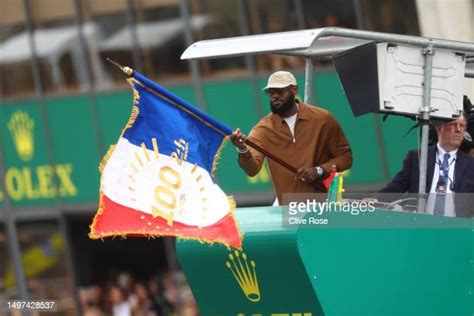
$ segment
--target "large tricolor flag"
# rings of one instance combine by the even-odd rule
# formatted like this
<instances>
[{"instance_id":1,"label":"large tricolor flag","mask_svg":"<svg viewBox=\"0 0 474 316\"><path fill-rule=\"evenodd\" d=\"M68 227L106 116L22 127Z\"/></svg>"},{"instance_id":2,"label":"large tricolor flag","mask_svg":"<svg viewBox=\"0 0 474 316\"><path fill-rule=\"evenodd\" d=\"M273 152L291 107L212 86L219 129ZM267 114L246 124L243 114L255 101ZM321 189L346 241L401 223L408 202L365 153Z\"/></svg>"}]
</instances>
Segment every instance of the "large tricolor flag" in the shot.
<instances>
[{"instance_id":1,"label":"large tricolor flag","mask_svg":"<svg viewBox=\"0 0 474 316\"><path fill-rule=\"evenodd\" d=\"M101 173L100 204L92 224L89 236L94 239L113 236L176 236L210 242L220 242L237 248L241 248L241 235L233 215L235 204L232 198L227 196L212 179L216 166L219 153L223 146L226 136L232 134L232 129L215 120L205 113L137 72L134 72L129 80L134 92L134 104L131 116L116 145L112 146L101 164Z\"/></svg>"}]
</instances>

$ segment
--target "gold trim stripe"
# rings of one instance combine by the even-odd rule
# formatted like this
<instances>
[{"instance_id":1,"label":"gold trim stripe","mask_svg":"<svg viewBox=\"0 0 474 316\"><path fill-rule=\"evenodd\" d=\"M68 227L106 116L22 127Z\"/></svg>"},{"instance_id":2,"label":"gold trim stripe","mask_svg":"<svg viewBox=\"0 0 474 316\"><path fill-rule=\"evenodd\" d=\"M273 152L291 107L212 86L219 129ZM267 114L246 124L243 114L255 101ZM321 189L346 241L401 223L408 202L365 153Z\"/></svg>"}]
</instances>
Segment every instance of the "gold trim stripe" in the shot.
<instances>
[{"instance_id":1,"label":"gold trim stripe","mask_svg":"<svg viewBox=\"0 0 474 316\"><path fill-rule=\"evenodd\" d=\"M141 146L142 149L144 154L147 161L150 162L150 158L146 148L145 143L142 143Z\"/></svg>"},{"instance_id":2,"label":"gold trim stripe","mask_svg":"<svg viewBox=\"0 0 474 316\"><path fill-rule=\"evenodd\" d=\"M155 154L155 158L157 159L159 158L159 154L158 145L156 139L157 138L152 138L152 142L153 148Z\"/></svg>"},{"instance_id":3,"label":"gold trim stripe","mask_svg":"<svg viewBox=\"0 0 474 316\"><path fill-rule=\"evenodd\" d=\"M144 165L141 159L138 155L137 151L135 151L134 154L135 158L138 162L141 168L142 166L142 169Z\"/></svg>"}]
</instances>

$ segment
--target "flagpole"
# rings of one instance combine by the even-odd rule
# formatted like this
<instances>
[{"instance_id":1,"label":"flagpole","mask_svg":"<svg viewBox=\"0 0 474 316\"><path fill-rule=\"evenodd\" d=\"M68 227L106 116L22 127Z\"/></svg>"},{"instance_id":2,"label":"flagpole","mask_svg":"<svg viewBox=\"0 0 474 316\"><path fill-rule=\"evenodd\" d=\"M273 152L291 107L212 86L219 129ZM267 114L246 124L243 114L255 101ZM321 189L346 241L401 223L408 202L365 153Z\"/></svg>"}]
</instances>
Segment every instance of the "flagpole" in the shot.
<instances>
[{"instance_id":1,"label":"flagpole","mask_svg":"<svg viewBox=\"0 0 474 316\"><path fill-rule=\"evenodd\" d=\"M117 62L109 58L106 58L107 62L108 61L121 70L127 75L130 76L132 76L134 72L134 70L129 67L125 66L123 66Z\"/></svg>"},{"instance_id":2,"label":"flagpole","mask_svg":"<svg viewBox=\"0 0 474 316\"><path fill-rule=\"evenodd\" d=\"M264 149L252 141L246 138L245 142L247 145L251 147L265 155L267 158L271 159L293 173L296 174L298 170L297 168L290 164L273 154ZM318 178L320 179L313 183L314 186L322 190L324 193L326 189L323 183L321 178Z\"/></svg>"},{"instance_id":3,"label":"flagpole","mask_svg":"<svg viewBox=\"0 0 474 316\"><path fill-rule=\"evenodd\" d=\"M260 152L269 158L276 162L290 171L296 174L298 169L280 158L264 149L252 141L246 138L245 142L246 144Z\"/></svg>"}]
</instances>

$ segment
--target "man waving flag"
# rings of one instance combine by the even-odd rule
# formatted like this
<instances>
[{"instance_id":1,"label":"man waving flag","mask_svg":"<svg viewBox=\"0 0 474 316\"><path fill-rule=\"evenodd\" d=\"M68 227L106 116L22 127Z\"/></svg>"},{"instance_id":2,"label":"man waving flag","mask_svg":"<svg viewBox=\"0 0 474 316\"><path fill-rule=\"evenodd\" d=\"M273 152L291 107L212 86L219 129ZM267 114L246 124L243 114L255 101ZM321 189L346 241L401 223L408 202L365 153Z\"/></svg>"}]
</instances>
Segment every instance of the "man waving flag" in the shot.
<instances>
[{"instance_id":1,"label":"man waving flag","mask_svg":"<svg viewBox=\"0 0 474 316\"><path fill-rule=\"evenodd\" d=\"M116 145L112 146L104 158L100 168L101 172L100 204L92 224L89 237L95 239L113 236L175 236L210 242L219 242L241 249L241 235L233 215L235 204L234 200L226 195L213 181L212 177L216 167L218 156L227 135L232 134L232 129L220 123L202 111L140 74L126 67L122 69L132 76L128 80L134 91L134 103L131 116Z\"/></svg>"}]
</instances>

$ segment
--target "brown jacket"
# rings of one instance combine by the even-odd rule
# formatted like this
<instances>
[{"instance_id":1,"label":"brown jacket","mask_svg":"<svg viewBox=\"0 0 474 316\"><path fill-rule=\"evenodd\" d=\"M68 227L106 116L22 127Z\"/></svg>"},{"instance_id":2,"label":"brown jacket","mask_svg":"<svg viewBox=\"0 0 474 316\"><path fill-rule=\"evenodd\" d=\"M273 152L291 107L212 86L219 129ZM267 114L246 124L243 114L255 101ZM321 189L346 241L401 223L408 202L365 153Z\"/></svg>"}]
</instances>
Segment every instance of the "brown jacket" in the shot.
<instances>
[{"instance_id":1,"label":"brown jacket","mask_svg":"<svg viewBox=\"0 0 474 316\"><path fill-rule=\"evenodd\" d=\"M271 153L275 155L297 168L322 166L326 173L330 171L332 165L336 165L338 171L344 171L352 166L352 154L350 146L341 128L333 116L326 110L299 102L299 110L295 127L295 136L294 140L288 126L281 116L271 113L261 119L249 134L249 139L253 141ZM282 203L282 193L297 193L320 192L325 191L321 183L313 184L305 183L295 178L294 174L269 158L269 165L273 183L279 202ZM250 155L240 154L238 160L240 165L249 176L255 176L260 170L263 164L264 156L263 154L251 148Z\"/></svg>"}]
</instances>

